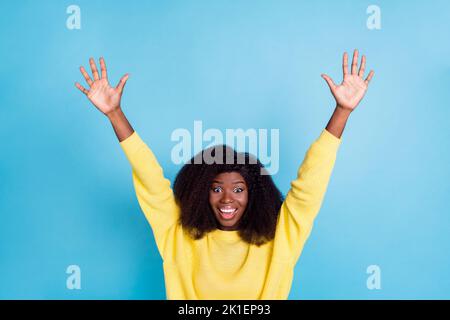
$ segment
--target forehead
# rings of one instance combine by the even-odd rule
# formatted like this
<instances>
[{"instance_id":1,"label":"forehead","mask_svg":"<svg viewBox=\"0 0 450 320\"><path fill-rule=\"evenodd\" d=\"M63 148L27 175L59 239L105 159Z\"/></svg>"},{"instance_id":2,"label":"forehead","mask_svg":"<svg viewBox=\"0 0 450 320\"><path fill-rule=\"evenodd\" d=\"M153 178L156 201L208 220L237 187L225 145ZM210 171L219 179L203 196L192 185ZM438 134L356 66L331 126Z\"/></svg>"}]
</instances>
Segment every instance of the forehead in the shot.
<instances>
[{"instance_id":1,"label":"forehead","mask_svg":"<svg viewBox=\"0 0 450 320\"><path fill-rule=\"evenodd\" d=\"M245 183L245 180L240 173L236 172L226 172L224 173L219 174L214 178L214 182L215 181L226 183L232 183L237 181L241 181Z\"/></svg>"}]
</instances>

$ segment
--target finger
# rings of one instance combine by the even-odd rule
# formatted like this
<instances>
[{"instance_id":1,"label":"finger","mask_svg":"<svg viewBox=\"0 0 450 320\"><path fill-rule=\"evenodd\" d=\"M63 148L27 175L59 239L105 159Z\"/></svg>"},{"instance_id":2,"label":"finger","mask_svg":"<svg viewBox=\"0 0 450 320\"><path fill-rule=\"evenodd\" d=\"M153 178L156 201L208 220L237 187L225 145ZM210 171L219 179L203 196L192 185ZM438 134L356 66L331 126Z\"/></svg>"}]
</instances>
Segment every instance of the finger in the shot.
<instances>
[{"instance_id":1,"label":"finger","mask_svg":"<svg viewBox=\"0 0 450 320\"><path fill-rule=\"evenodd\" d=\"M344 77L347 73L348 75L348 56L347 52L344 52L343 59L343 71Z\"/></svg>"},{"instance_id":2,"label":"finger","mask_svg":"<svg viewBox=\"0 0 450 320\"><path fill-rule=\"evenodd\" d=\"M121 92L122 92L127 80L128 80L129 74L125 74L120 80L116 88L117 89Z\"/></svg>"},{"instance_id":3,"label":"finger","mask_svg":"<svg viewBox=\"0 0 450 320\"><path fill-rule=\"evenodd\" d=\"M365 70L365 68L366 60L365 55L363 55L361 61L361 63L358 75L361 78L363 78Z\"/></svg>"},{"instance_id":4,"label":"finger","mask_svg":"<svg viewBox=\"0 0 450 320\"><path fill-rule=\"evenodd\" d=\"M81 65L80 70L82 74L89 86L92 86L93 81L92 80L89 75L84 68L84 66L83 68Z\"/></svg>"},{"instance_id":5,"label":"finger","mask_svg":"<svg viewBox=\"0 0 450 320\"><path fill-rule=\"evenodd\" d=\"M107 79L107 74L106 65L103 57L101 57L100 60L101 74L101 78L103 79Z\"/></svg>"},{"instance_id":6,"label":"finger","mask_svg":"<svg viewBox=\"0 0 450 320\"><path fill-rule=\"evenodd\" d=\"M80 91L87 95L89 91L82 86L82 85L77 82L76 81L75 85Z\"/></svg>"},{"instance_id":7,"label":"finger","mask_svg":"<svg viewBox=\"0 0 450 320\"><path fill-rule=\"evenodd\" d=\"M321 74L322 78L326 81L331 91L334 92L334 91L336 87L336 85L331 78L327 75L325 74Z\"/></svg>"},{"instance_id":8,"label":"finger","mask_svg":"<svg viewBox=\"0 0 450 320\"><path fill-rule=\"evenodd\" d=\"M372 78L374 74L374 72L375 71L371 70L365 81L366 85L368 85Z\"/></svg>"},{"instance_id":9,"label":"finger","mask_svg":"<svg viewBox=\"0 0 450 320\"><path fill-rule=\"evenodd\" d=\"M93 58L91 58L89 59L90 65L94 79L95 80L99 80L99 76L97 68L95 62Z\"/></svg>"},{"instance_id":10,"label":"finger","mask_svg":"<svg viewBox=\"0 0 450 320\"><path fill-rule=\"evenodd\" d=\"M354 75L355 75L357 71L358 57L358 51L359 50L355 49L353 55L352 61L351 74Z\"/></svg>"}]
</instances>

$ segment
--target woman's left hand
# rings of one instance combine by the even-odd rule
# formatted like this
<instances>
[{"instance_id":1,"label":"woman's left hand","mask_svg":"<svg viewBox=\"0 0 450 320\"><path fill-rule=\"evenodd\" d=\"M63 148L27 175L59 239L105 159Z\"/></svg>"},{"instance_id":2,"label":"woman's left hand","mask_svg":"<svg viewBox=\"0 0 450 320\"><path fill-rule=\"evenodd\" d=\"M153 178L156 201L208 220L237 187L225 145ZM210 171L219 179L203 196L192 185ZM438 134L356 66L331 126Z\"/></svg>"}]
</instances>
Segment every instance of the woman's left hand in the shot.
<instances>
[{"instance_id":1,"label":"woman's left hand","mask_svg":"<svg viewBox=\"0 0 450 320\"><path fill-rule=\"evenodd\" d=\"M340 85L336 85L328 75L324 74L321 75L325 80L329 86L332 93L336 101L338 107L350 112L354 110L362 99L367 91L368 85L374 74L373 70L370 71L366 79L363 79L365 70L366 59L363 54L359 71L357 70L358 62L358 50L354 49L351 71L351 73L348 73L348 55L345 51L343 58L343 81Z\"/></svg>"}]
</instances>

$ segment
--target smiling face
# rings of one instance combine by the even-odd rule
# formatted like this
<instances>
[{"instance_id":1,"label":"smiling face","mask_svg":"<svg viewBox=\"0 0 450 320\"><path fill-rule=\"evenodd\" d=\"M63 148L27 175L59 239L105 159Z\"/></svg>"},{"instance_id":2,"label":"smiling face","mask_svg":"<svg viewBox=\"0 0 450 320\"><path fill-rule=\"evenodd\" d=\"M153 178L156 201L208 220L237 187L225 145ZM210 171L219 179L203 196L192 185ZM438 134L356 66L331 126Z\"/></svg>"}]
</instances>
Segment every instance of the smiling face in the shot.
<instances>
[{"instance_id":1,"label":"smiling face","mask_svg":"<svg viewBox=\"0 0 450 320\"><path fill-rule=\"evenodd\" d=\"M242 175L236 172L229 172L217 175L213 181L209 194L209 202L217 220L220 225L219 229L229 231L237 229L238 223L242 216L247 206L248 200L248 194L247 185Z\"/></svg>"}]
</instances>

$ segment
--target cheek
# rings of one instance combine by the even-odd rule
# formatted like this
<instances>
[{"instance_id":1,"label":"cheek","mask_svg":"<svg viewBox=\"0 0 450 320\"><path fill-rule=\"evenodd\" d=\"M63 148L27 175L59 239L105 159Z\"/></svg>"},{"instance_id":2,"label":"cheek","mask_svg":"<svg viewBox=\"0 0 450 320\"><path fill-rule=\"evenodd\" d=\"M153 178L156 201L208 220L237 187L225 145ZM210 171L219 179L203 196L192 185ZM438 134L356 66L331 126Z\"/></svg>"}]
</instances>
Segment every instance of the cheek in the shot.
<instances>
[{"instance_id":1,"label":"cheek","mask_svg":"<svg viewBox=\"0 0 450 320\"><path fill-rule=\"evenodd\" d=\"M240 202L241 206L246 206L248 202L248 194L246 191L245 193L239 194L239 196L237 198L238 201Z\"/></svg>"},{"instance_id":2,"label":"cheek","mask_svg":"<svg viewBox=\"0 0 450 320\"><path fill-rule=\"evenodd\" d=\"M219 198L217 193L209 193L209 202L212 206L213 205L218 202L220 198Z\"/></svg>"}]
</instances>

